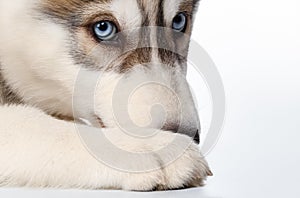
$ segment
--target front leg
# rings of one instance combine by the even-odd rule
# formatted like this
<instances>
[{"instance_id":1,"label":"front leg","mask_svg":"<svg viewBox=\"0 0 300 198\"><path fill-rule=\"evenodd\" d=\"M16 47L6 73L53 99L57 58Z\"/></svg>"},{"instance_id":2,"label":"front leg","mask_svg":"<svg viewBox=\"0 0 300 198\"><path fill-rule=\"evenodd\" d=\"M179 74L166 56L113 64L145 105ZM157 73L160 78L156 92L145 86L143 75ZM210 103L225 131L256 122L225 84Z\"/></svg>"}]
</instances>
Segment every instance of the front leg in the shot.
<instances>
[{"instance_id":1,"label":"front leg","mask_svg":"<svg viewBox=\"0 0 300 198\"><path fill-rule=\"evenodd\" d=\"M132 154L126 155L124 160L124 154L113 152L100 138L98 146L109 157L108 161L117 163L121 159L128 163L125 167L129 167L129 171L121 170L102 161L93 156L83 143L78 133L78 128L72 123L67 122L55 119L34 108L19 106L0 106L0 186L7 186L52 187L67 188L106 189L114 189L137 190L146 191L156 189L171 189L180 188L186 186L199 186L206 177L211 174L206 162L201 156L198 148L189 137L182 135L161 131L154 136L144 139L138 139L128 136L118 129L109 129L101 130L82 125L78 126L92 137L99 135L99 131L111 143L122 150Z\"/></svg>"}]
</instances>

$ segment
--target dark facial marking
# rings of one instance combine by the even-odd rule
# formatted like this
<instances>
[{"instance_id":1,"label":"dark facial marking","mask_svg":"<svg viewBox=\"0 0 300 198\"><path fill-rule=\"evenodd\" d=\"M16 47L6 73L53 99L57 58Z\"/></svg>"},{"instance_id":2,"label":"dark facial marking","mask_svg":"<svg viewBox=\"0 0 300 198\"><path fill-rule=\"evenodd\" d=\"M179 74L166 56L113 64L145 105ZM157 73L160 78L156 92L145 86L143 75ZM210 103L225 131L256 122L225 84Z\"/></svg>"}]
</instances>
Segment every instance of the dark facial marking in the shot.
<instances>
[{"instance_id":1,"label":"dark facial marking","mask_svg":"<svg viewBox=\"0 0 300 198\"><path fill-rule=\"evenodd\" d=\"M125 58L120 66L119 71L120 73L124 73L128 71L132 68L137 65L141 65L143 64L150 63L151 61L151 55L152 49L148 47L144 48L139 48L133 51Z\"/></svg>"},{"instance_id":2,"label":"dark facial marking","mask_svg":"<svg viewBox=\"0 0 300 198\"><path fill-rule=\"evenodd\" d=\"M87 52L80 48L76 39L74 29L78 28L78 26L83 25L93 17L85 13L85 8L95 7L95 11L98 4L108 4L113 0L44 0L43 7L43 12L54 19L58 20L70 30L70 44L72 49L70 53L78 65L80 64L89 68L100 69L104 67L97 64L87 53ZM120 72L124 72L130 69L136 64L141 64L147 62L151 62L151 53L156 49L160 60L164 64L173 66L176 61L181 62L185 61L185 53L177 53L178 46L169 32L162 31L160 28L157 28L157 38L158 49L148 47L144 48L143 46L151 46L151 32L146 28L141 28L138 38L138 44L137 49L126 55L129 56L125 58L128 63L124 61L121 67L117 69ZM141 27L153 26L166 27L167 25L164 18L164 0L137 0L138 5L143 17ZM180 4L180 9L192 13L196 6L199 0L187 0ZM107 48L108 51L114 49ZM183 45L179 44L179 48ZM178 54L184 55L180 57Z\"/></svg>"},{"instance_id":3,"label":"dark facial marking","mask_svg":"<svg viewBox=\"0 0 300 198\"><path fill-rule=\"evenodd\" d=\"M7 104L22 104L22 100L21 99L17 94L8 84L4 78L2 73L1 66L1 62L0 64L0 105Z\"/></svg>"},{"instance_id":4,"label":"dark facial marking","mask_svg":"<svg viewBox=\"0 0 300 198\"><path fill-rule=\"evenodd\" d=\"M94 3L100 3L102 4L111 2L111 0L44 0L42 3L42 7L40 8L44 14L48 15L57 19L67 22L71 22L74 24L81 20L80 15L80 14L84 14L84 10L83 8L88 5Z\"/></svg>"}]
</instances>

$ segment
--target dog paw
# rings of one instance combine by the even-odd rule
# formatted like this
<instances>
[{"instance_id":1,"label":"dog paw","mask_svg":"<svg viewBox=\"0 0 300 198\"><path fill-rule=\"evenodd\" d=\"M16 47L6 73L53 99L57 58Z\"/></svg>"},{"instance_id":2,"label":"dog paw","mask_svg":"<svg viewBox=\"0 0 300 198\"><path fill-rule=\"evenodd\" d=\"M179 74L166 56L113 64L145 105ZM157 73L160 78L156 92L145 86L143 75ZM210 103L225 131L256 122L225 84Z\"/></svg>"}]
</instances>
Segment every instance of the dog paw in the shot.
<instances>
[{"instance_id":1,"label":"dog paw","mask_svg":"<svg viewBox=\"0 0 300 198\"><path fill-rule=\"evenodd\" d=\"M212 176L212 173L206 161L200 152L198 145L192 142L192 140L188 137L182 137L183 141L189 142L191 144L187 147L177 147L185 151L182 153L176 152L172 154L172 150L167 153L167 156L173 156L179 153L180 155L177 158L170 162L165 162L166 154L160 156L161 161L164 163L163 168L164 175L166 181L164 185L157 186L159 190L174 189L196 187L203 186L207 176ZM187 144L182 144L185 145Z\"/></svg>"},{"instance_id":2,"label":"dog paw","mask_svg":"<svg viewBox=\"0 0 300 198\"><path fill-rule=\"evenodd\" d=\"M151 160L153 164L153 170L151 170L139 173L133 173L129 174L123 185L124 190L144 191L161 190L167 190L185 188L202 186L207 177L212 175L212 174L205 159L200 153L199 147L194 143L192 139L184 135L167 132L161 132L158 139L155 138L147 141L143 144L142 148L148 148L147 152L151 147ZM136 162L140 164L145 162Z\"/></svg>"}]
</instances>

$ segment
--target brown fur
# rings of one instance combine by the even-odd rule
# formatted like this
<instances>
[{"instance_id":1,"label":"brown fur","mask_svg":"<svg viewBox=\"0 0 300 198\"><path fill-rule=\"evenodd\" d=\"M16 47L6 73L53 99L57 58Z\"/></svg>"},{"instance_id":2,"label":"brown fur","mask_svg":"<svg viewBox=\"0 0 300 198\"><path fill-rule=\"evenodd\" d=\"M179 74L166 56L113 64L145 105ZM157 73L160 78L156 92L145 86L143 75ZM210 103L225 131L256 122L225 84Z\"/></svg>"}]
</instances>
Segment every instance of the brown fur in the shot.
<instances>
[{"instance_id":1,"label":"brown fur","mask_svg":"<svg viewBox=\"0 0 300 198\"><path fill-rule=\"evenodd\" d=\"M123 61L123 62L120 67L119 71L120 73L124 73L129 70L136 65L141 65L145 64L150 63L151 59L151 53L152 49L150 48L138 48L129 54Z\"/></svg>"},{"instance_id":2,"label":"brown fur","mask_svg":"<svg viewBox=\"0 0 300 198\"><path fill-rule=\"evenodd\" d=\"M68 20L73 15L78 12L83 12L85 7L93 3L103 4L111 2L111 0L44 0L42 3L42 10L46 13L63 20Z\"/></svg>"},{"instance_id":3,"label":"brown fur","mask_svg":"<svg viewBox=\"0 0 300 198\"><path fill-rule=\"evenodd\" d=\"M1 63L0 66L0 105L7 104L21 104L22 102L22 101L7 83L4 78L2 74L1 67Z\"/></svg>"},{"instance_id":4,"label":"brown fur","mask_svg":"<svg viewBox=\"0 0 300 198\"><path fill-rule=\"evenodd\" d=\"M81 64L94 69L100 69L105 68L109 65L108 69L113 69L122 73L130 70L135 65L140 65L146 63L151 62L151 52L157 49L157 53L162 63L168 65L173 66L176 60L183 65L186 58L188 46L187 41L178 37L170 30L157 30L157 36L158 49L142 48L138 46L151 46L150 41L150 33L142 29L134 38L132 45L136 45L137 49L123 54L122 52L126 46L109 46L100 43L95 38L92 32L92 25L96 22L102 20L108 20L112 21L122 30L117 20L109 10L108 5L112 0L44 0L43 7L44 13L54 18L64 21L63 25L69 27L74 34L73 43L74 46L71 53L76 61ZM137 0L138 5L143 17L141 27L150 26L161 26L170 28L170 24L165 23L163 9L164 0ZM185 12L189 19L185 35L189 36L191 34L193 13L199 0L186 0L181 3L179 12ZM98 60L96 56L93 56L91 51L99 49L98 53L105 54L104 56L111 60ZM130 44L125 42L124 45Z\"/></svg>"}]
</instances>

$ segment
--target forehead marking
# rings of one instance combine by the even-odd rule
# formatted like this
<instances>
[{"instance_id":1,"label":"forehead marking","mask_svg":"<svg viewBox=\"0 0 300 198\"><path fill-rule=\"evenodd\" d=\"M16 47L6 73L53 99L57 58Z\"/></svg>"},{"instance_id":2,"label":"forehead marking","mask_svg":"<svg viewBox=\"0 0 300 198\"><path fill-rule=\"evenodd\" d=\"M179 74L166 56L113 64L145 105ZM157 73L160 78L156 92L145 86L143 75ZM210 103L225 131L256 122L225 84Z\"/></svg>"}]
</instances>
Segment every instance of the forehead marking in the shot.
<instances>
[{"instance_id":1,"label":"forehead marking","mask_svg":"<svg viewBox=\"0 0 300 198\"><path fill-rule=\"evenodd\" d=\"M82 22L82 18L81 17L86 14L86 8L90 5L96 8L97 8L97 4L106 4L104 5L111 3L112 0L41 0L41 3L39 8L41 12L42 13L47 15L51 17L52 18L58 19L64 22L65 23L79 23L76 21ZM69 24L64 24L67 25L71 25Z\"/></svg>"},{"instance_id":2,"label":"forehead marking","mask_svg":"<svg viewBox=\"0 0 300 198\"><path fill-rule=\"evenodd\" d=\"M179 58L174 53L166 49L172 49L175 50L173 45L170 41L172 35L159 28L155 28L157 26L170 28L173 18L178 11L183 9L189 12L192 9L194 9L195 5L199 0L125 0L42 0L42 4L45 11L44 12L50 15L68 22L73 18L88 17L89 15L86 9L92 9L96 12L98 8L104 6L121 20L121 26L127 26L124 28L137 27L142 27L138 37L139 44L137 50L134 50L126 55L123 60L127 62L120 70L121 73L140 63L150 62L155 58L160 62L171 65ZM148 28L143 28L143 27L151 26L151 33ZM167 48L165 49L156 49L156 47Z\"/></svg>"}]
</instances>

